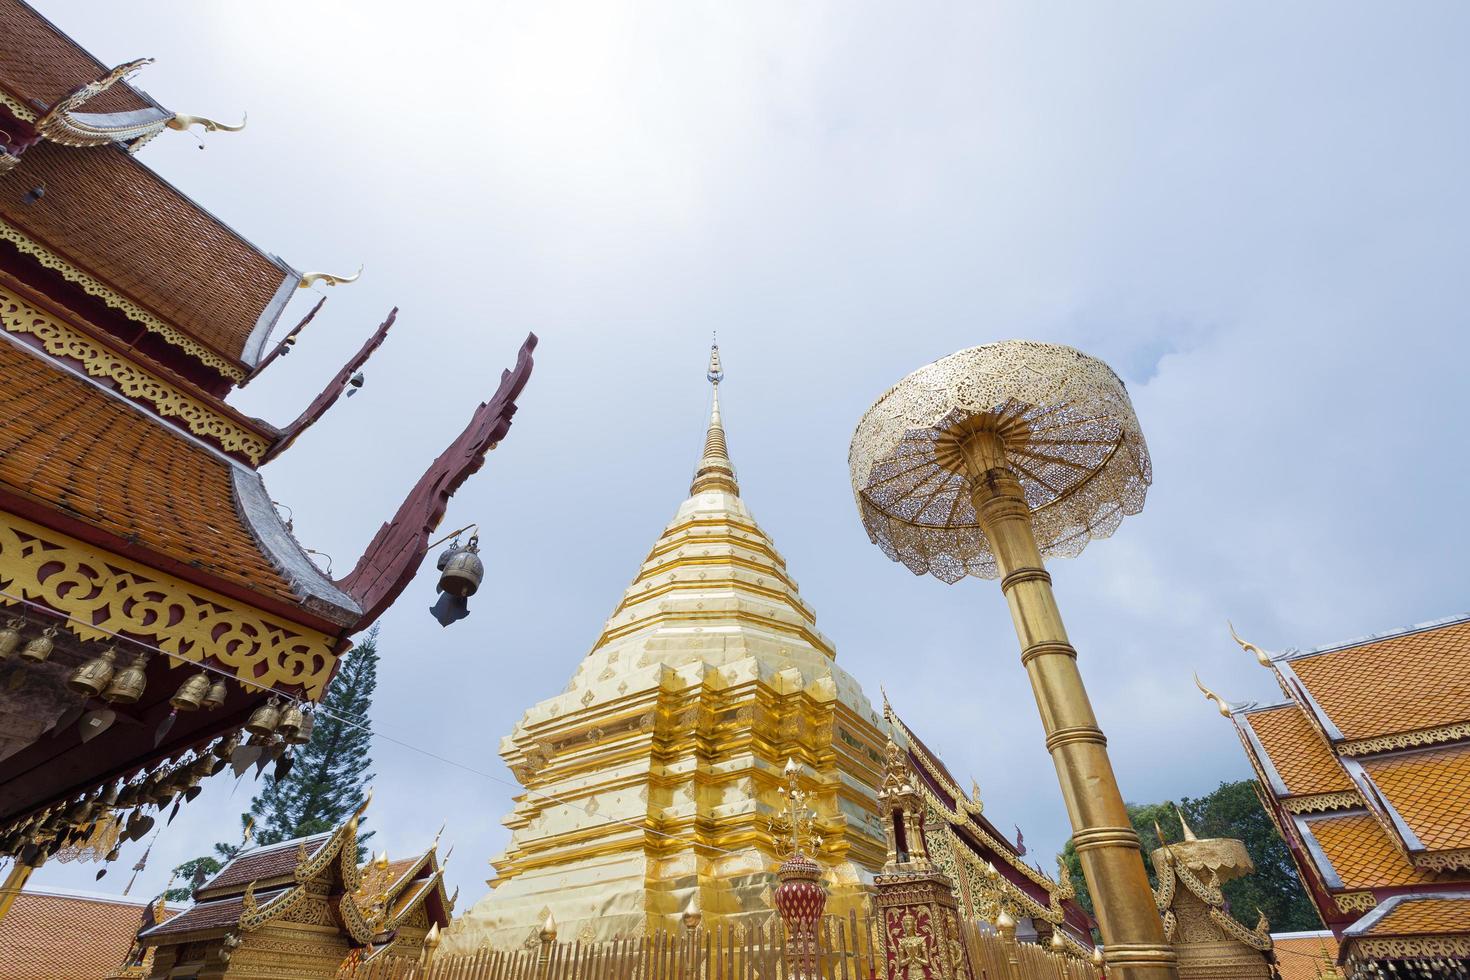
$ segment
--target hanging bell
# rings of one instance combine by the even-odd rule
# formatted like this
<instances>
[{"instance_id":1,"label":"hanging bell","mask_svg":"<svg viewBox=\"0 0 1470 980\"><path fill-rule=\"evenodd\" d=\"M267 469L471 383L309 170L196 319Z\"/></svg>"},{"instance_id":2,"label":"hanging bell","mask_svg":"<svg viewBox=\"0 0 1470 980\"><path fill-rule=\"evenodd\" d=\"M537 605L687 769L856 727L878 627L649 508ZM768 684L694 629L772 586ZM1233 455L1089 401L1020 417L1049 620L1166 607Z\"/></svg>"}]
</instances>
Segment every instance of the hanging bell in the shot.
<instances>
[{"instance_id":1,"label":"hanging bell","mask_svg":"<svg viewBox=\"0 0 1470 980\"><path fill-rule=\"evenodd\" d=\"M272 696L270 700L256 709L249 717L244 727L246 731L253 735L264 737L274 733L281 719L281 711L278 697Z\"/></svg>"},{"instance_id":2,"label":"hanging bell","mask_svg":"<svg viewBox=\"0 0 1470 980\"><path fill-rule=\"evenodd\" d=\"M34 638L25 645L20 654L22 658L38 663L46 661L50 656L54 648L54 639L58 630L54 627L48 627L41 635Z\"/></svg>"},{"instance_id":3,"label":"hanging bell","mask_svg":"<svg viewBox=\"0 0 1470 980\"><path fill-rule=\"evenodd\" d=\"M305 715L298 702L292 701L281 711L276 730L285 742L289 744L302 744L309 739L309 733L305 740L300 737L302 728L305 723Z\"/></svg>"},{"instance_id":4,"label":"hanging bell","mask_svg":"<svg viewBox=\"0 0 1470 980\"><path fill-rule=\"evenodd\" d=\"M180 711L192 711L197 710L203 706L210 691L210 679L206 672L201 671L184 681L170 700L171 706Z\"/></svg>"},{"instance_id":5,"label":"hanging bell","mask_svg":"<svg viewBox=\"0 0 1470 980\"><path fill-rule=\"evenodd\" d=\"M228 697L228 689L225 679L221 677L216 679L210 685L207 693L202 700L202 706L208 710L213 710L222 706Z\"/></svg>"},{"instance_id":6,"label":"hanging bell","mask_svg":"<svg viewBox=\"0 0 1470 980\"><path fill-rule=\"evenodd\" d=\"M135 704L142 696L146 688L146 668L149 657L147 651L138 654L128 666L115 674L111 682L102 694L103 698L110 702L124 704Z\"/></svg>"},{"instance_id":7,"label":"hanging bell","mask_svg":"<svg viewBox=\"0 0 1470 980\"><path fill-rule=\"evenodd\" d=\"M9 657L19 648L21 637L21 629L24 625L24 621L18 618L10 618L0 630L0 661Z\"/></svg>"},{"instance_id":8,"label":"hanging bell","mask_svg":"<svg viewBox=\"0 0 1470 980\"><path fill-rule=\"evenodd\" d=\"M109 647L97 656L87 661L73 671L67 681L67 687L74 692L89 697L98 697L107 687L115 673L116 652L114 648Z\"/></svg>"},{"instance_id":9,"label":"hanging bell","mask_svg":"<svg viewBox=\"0 0 1470 980\"><path fill-rule=\"evenodd\" d=\"M469 615L467 598L475 594L483 580L484 565L478 554L478 535L473 535L465 547L453 544L439 557L437 565L442 573L437 588L441 595L430 611L443 627Z\"/></svg>"}]
</instances>

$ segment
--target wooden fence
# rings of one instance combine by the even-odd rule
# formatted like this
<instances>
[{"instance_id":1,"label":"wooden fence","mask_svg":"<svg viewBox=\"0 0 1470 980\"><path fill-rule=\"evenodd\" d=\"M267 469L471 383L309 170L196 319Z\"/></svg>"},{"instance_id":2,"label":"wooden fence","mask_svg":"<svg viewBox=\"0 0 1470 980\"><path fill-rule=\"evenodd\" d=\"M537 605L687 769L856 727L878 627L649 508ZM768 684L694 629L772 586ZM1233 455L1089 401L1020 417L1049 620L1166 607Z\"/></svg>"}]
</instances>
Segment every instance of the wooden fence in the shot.
<instances>
[{"instance_id":1,"label":"wooden fence","mask_svg":"<svg viewBox=\"0 0 1470 980\"><path fill-rule=\"evenodd\" d=\"M774 913L761 927L743 929L725 924L602 942L543 943L539 947L505 951L486 951L466 956L439 956L427 968L400 959L365 964L352 974L352 980L886 980L880 937L875 921L849 913L848 917L827 916L821 922L814 950L799 963L792 963L784 929ZM1099 980L1096 969L1082 959L1057 954L1038 945L1004 940L967 922L962 929L976 980Z\"/></svg>"}]
</instances>

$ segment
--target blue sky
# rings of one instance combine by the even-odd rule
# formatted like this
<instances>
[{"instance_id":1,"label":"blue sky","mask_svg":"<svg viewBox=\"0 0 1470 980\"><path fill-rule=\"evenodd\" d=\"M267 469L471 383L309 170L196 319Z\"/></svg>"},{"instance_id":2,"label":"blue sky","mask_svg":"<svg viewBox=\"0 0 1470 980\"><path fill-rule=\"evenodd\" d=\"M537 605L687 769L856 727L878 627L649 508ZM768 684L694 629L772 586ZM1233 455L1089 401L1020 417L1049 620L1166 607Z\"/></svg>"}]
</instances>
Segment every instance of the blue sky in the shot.
<instances>
[{"instance_id":1,"label":"blue sky","mask_svg":"<svg viewBox=\"0 0 1470 980\"><path fill-rule=\"evenodd\" d=\"M961 778L973 773L998 826L1020 825L1044 865L1068 828L1004 604L994 582L915 579L865 540L844 465L852 428L871 400L909 370L961 347L1015 337L1070 343L1110 362L1127 381L1154 459L1155 483L1144 512L1052 574L1126 797L1140 801L1200 794L1249 772L1233 733L1193 689L1192 670L1231 699L1273 698L1271 678L1229 641L1225 620L1268 650L1315 645L1465 611L1466 260L1470 235L1470 69L1462 50L1470 13L1462 4L565 4L137 3L40 8L108 64L155 56L138 83L171 109L251 123L240 135L159 136L143 158L254 241L303 269L366 270L360 283L338 289L295 351L234 402L277 423L293 417L395 303L400 322L367 371L368 383L264 472L273 495L293 508L298 536L344 571L535 329L543 340L513 433L451 504L446 527L481 522L489 579L468 620L443 631L428 617L433 571L422 573L384 620L377 725L400 740L505 779L499 783L380 741L373 843L398 854L426 844L444 819L464 908L483 893L513 789L495 751L524 708L562 688L681 498L702 444L709 334L718 329L727 373L721 402L746 501L782 550L844 665L876 696L879 682ZM161 836L137 892L157 891L172 865L235 835L252 788L218 778ZM92 866L48 866L35 885L121 889L137 844L99 885Z\"/></svg>"}]
</instances>

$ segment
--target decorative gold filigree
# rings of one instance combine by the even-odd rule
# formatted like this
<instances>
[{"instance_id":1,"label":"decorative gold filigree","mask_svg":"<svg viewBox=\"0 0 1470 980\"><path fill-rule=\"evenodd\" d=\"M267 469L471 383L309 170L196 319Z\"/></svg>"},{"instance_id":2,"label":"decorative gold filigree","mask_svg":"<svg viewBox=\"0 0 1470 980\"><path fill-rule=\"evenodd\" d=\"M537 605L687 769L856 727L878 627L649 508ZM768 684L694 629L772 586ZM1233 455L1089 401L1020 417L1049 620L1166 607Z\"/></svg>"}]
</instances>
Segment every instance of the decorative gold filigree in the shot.
<instances>
[{"instance_id":1,"label":"decorative gold filigree","mask_svg":"<svg viewBox=\"0 0 1470 980\"><path fill-rule=\"evenodd\" d=\"M1298 814L1330 811L1364 806L1364 802L1360 794L1355 791L1344 791L1289 798L1282 801L1283 808L1291 813Z\"/></svg>"},{"instance_id":2,"label":"decorative gold filigree","mask_svg":"<svg viewBox=\"0 0 1470 980\"><path fill-rule=\"evenodd\" d=\"M1341 912L1348 913L1356 912L1361 913L1370 911L1377 907L1377 900L1370 891L1355 892L1338 894L1332 897Z\"/></svg>"},{"instance_id":3,"label":"decorative gold filigree","mask_svg":"<svg viewBox=\"0 0 1470 980\"><path fill-rule=\"evenodd\" d=\"M1436 871L1444 871L1470 868L1470 849L1451 850L1421 854L1413 856L1413 864L1418 867Z\"/></svg>"},{"instance_id":4,"label":"decorative gold filigree","mask_svg":"<svg viewBox=\"0 0 1470 980\"><path fill-rule=\"evenodd\" d=\"M4 106L18 119L26 123L34 123L38 117L32 109L13 97L6 91L0 88L0 106Z\"/></svg>"},{"instance_id":5,"label":"decorative gold filigree","mask_svg":"<svg viewBox=\"0 0 1470 980\"><path fill-rule=\"evenodd\" d=\"M262 437L247 430L171 385L82 335L44 311L29 304L0 286L0 324L7 332L34 335L49 354L79 361L90 376L107 378L116 383L118 391L127 396L152 403L162 416L179 417L194 434L215 440L225 451L238 452L257 465L270 444Z\"/></svg>"},{"instance_id":6,"label":"decorative gold filigree","mask_svg":"<svg viewBox=\"0 0 1470 980\"><path fill-rule=\"evenodd\" d=\"M859 422L849 450L850 477L867 535L889 556L917 574L929 573L949 583L968 575L994 579L998 574L995 559L974 512L960 447L965 427L977 425L999 433L1005 446L1007 467L1015 473L1030 511L1037 544L1044 558L1078 555L1089 540L1110 536L1125 515L1140 512L1152 476L1148 450L1122 382L1105 364L1069 347L1025 341L1009 341L962 350L913 372L879 398Z\"/></svg>"},{"instance_id":7,"label":"decorative gold filigree","mask_svg":"<svg viewBox=\"0 0 1470 980\"><path fill-rule=\"evenodd\" d=\"M240 382L246 377L244 371L196 341L179 329L166 323L134 302L123 297L101 282L30 238L25 233L0 219L0 238L10 242L21 251L80 287L87 293L98 298L169 342L225 376Z\"/></svg>"},{"instance_id":8,"label":"decorative gold filigree","mask_svg":"<svg viewBox=\"0 0 1470 980\"><path fill-rule=\"evenodd\" d=\"M115 67L106 76L81 86L56 102L35 123L36 130L45 138L60 145L79 147L95 146L151 134L163 126L167 116L153 120L145 124L110 127L98 127L86 121L73 118L71 113L152 62L152 58L141 58Z\"/></svg>"},{"instance_id":9,"label":"decorative gold filigree","mask_svg":"<svg viewBox=\"0 0 1470 980\"><path fill-rule=\"evenodd\" d=\"M1470 936L1446 936L1391 938L1374 938L1350 940L1357 955L1362 959L1375 960L1381 959L1398 960L1423 958L1428 959L1451 957L1470 957Z\"/></svg>"},{"instance_id":10,"label":"decorative gold filigree","mask_svg":"<svg viewBox=\"0 0 1470 980\"><path fill-rule=\"evenodd\" d=\"M1339 743L1336 747L1339 754L1347 756L1358 756L1380 752L1418 747L1470 738L1470 723L1461 723L1453 725Z\"/></svg>"},{"instance_id":11,"label":"decorative gold filigree","mask_svg":"<svg viewBox=\"0 0 1470 980\"><path fill-rule=\"evenodd\" d=\"M334 638L302 626L290 625L218 594L93 547L0 510L0 582L7 593L45 604L68 615L67 628L84 640L104 640L116 632L151 642L177 660L196 662L207 657L249 684L286 688L300 685L309 699L320 697L335 665ZM14 600L0 594L0 603L13 604Z\"/></svg>"}]
</instances>

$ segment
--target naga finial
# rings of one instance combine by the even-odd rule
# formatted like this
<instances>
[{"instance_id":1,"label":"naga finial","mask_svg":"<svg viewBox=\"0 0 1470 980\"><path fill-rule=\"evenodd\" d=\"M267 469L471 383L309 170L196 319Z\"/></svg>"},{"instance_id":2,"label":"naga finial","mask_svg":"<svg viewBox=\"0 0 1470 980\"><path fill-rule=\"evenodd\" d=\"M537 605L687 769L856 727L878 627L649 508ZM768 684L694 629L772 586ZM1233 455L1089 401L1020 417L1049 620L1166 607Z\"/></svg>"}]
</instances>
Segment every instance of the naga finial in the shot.
<instances>
[{"instance_id":1,"label":"naga finial","mask_svg":"<svg viewBox=\"0 0 1470 980\"><path fill-rule=\"evenodd\" d=\"M1245 651L1252 654L1261 665L1268 668L1272 666L1270 657L1256 645L1244 640L1237 634L1229 620L1226 622L1233 640Z\"/></svg>"},{"instance_id":2,"label":"naga finial","mask_svg":"<svg viewBox=\"0 0 1470 980\"><path fill-rule=\"evenodd\" d=\"M350 276L341 276L324 272L312 272L303 274L298 284L298 288L304 289L309 288L317 282L330 286L355 282L360 278L364 267L360 265L358 270Z\"/></svg>"},{"instance_id":3,"label":"naga finial","mask_svg":"<svg viewBox=\"0 0 1470 980\"><path fill-rule=\"evenodd\" d=\"M176 113L166 123L167 128L183 132L196 125L201 126L205 132L238 132L245 129L248 121L248 114L242 112L242 119L241 123L234 125L219 122L210 118L180 113Z\"/></svg>"},{"instance_id":4,"label":"naga finial","mask_svg":"<svg viewBox=\"0 0 1470 980\"><path fill-rule=\"evenodd\" d=\"M1194 681L1197 687L1206 698L1214 703L1221 716L1227 718L1231 718L1231 705L1216 693L1205 687L1199 678L1196 672L1194 675Z\"/></svg>"}]
</instances>

